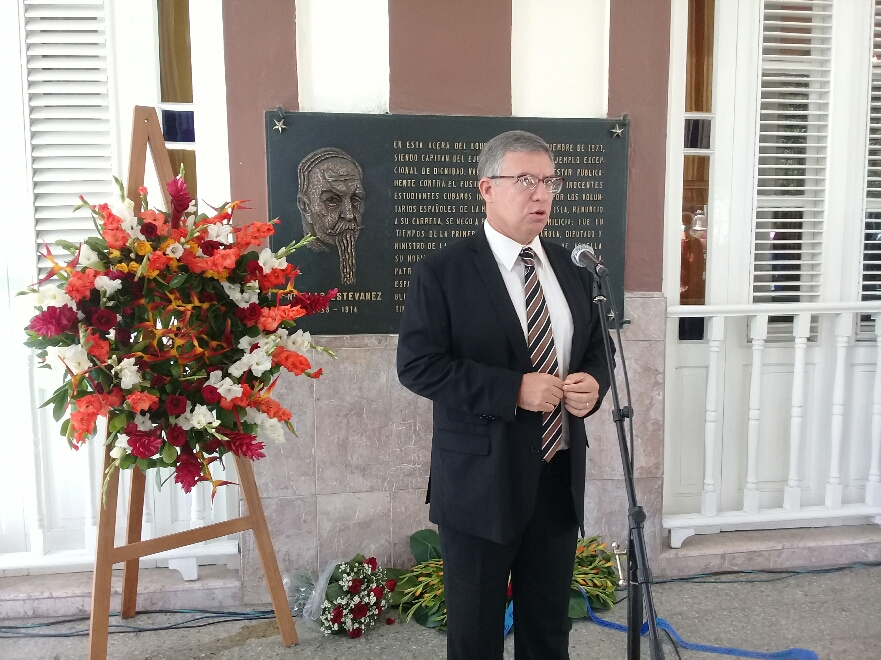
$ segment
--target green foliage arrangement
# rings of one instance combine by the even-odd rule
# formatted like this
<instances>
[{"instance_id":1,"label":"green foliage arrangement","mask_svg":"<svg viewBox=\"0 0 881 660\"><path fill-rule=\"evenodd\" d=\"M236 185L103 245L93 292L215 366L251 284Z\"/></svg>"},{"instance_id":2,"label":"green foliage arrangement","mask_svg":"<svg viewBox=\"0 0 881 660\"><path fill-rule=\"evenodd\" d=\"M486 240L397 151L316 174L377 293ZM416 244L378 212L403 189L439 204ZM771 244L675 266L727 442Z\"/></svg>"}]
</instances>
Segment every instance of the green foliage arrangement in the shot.
<instances>
[{"instance_id":1,"label":"green foliage arrangement","mask_svg":"<svg viewBox=\"0 0 881 660\"><path fill-rule=\"evenodd\" d=\"M614 593L619 578L616 572L614 556L608 552L606 544L600 542L599 535L587 539L579 538L576 552L569 611L570 618L582 618L588 615L586 603L581 589L587 594L591 607L595 609L611 609L615 603Z\"/></svg>"}]
</instances>

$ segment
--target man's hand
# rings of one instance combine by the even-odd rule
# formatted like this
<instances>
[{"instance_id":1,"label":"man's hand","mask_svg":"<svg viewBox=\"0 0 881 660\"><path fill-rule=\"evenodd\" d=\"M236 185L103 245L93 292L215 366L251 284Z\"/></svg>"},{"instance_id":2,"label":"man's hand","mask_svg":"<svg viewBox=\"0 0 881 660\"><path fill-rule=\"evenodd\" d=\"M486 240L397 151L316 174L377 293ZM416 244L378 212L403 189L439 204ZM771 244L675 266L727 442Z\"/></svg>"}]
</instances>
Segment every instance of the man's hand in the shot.
<instances>
[{"instance_id":1,"label":"man's hand","mask_svg":"<svg viewBox=\"0 0 881 660\"><path fill-rule=\"evenodd\" d=\"M569 375L563 384L563 397L566 410L571 414L578 417L585 417L594 407L599 397L599 384L593 376L580 372Z\"/></svg>"},{"instance_id":2,"label":"man's hand","mask_svg":"<svg viewBox=\"0 0 881 660\"><path fill-rule=\"evenodd\" d=\"M564 397L563 382L558 377L552 374L533 372L523 375L517 402L518 406L526 410L541 412L552 412Z\"/></svg>"}]
</instances>

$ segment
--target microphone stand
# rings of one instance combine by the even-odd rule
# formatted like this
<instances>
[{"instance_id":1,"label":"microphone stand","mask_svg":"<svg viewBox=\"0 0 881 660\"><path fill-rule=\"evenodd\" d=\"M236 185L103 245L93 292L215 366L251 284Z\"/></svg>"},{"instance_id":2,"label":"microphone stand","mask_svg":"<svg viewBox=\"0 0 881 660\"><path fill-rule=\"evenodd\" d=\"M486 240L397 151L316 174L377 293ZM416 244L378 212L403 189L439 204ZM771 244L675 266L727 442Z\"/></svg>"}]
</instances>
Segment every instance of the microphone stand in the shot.
<instances>
[{"instance_id":1,"label":"microphone stand","mask_svg":"<svg viewBox=\"0 0 881 660\"><path fill-rule=\"evenodd\" d=\"M615 376L611 339L609 332L607 297L603 294L604 288L611 293L608 270L601 263L597 263L593 280L593 300L598 308L602 328L605 353L608 367L613 405L612 414L616 427L628 501L629 542L628 549L628 599L627 660L640 660L640 632L643 620L643 604L647 615L651 660L665 660L656 619L656 612L651 587L653 579L648 561L643 525L646 518L644 510L637 502L633 473L633 464L627 441L624 420L633 416L631 406L621 407ZM610 313L614 319L614 310Z\"/></svg>"}]
</instances>

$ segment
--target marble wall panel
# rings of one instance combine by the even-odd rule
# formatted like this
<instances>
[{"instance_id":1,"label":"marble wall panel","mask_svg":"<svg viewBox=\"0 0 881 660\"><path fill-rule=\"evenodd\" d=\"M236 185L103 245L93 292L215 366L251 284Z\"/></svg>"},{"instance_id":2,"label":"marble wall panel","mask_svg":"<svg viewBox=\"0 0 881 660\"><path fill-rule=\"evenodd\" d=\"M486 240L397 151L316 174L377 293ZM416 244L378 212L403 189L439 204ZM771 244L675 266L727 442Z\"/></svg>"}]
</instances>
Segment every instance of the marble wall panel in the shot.
<instances>
[{"instance_id":1,"label":"marble wall panel","mask_svg":"<svg viewBox=\"0 0 881 660\"><path fill-rule=\"evenodd\" d=\"M392 530L391 497L388 491L332 494L318 494L317 499L318 533L318 558L321 566L336 559L348 560L360 552L366 557L374 555L382 566L389 566L392 558Z\"/></svg>"},{"instance_id":2,"label":"marble wall panel","mask_svg":"<svg viewBox=\"0 0 881 660\"><path fill-rule=\"evenodd\" d=\"M417 531L429 528L437 530L436 526L429 521L428 516L429 505L425 503L426 489L416 489L414 490L401 490L391 491L392 531L392 566L399 568L408 568L414 565L415 561L410 550L410 536Z\"/></svg>"}]
</instances>

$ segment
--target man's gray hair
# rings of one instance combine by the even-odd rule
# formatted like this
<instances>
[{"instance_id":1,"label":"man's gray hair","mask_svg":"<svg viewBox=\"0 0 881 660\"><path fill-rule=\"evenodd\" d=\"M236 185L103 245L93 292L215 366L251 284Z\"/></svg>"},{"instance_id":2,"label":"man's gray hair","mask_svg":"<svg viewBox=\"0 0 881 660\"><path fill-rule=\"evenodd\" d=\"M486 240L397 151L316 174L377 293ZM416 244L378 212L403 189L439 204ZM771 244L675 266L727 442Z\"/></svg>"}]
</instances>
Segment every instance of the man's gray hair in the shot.
<instances>
[{"instance_id":1,"label":"man's gray hair","mask_svg":"<svg viewBox=\"0 0 881 660\"><path fill-rule=\"evenodd\" d=\"M540 137L524 131L515 130L503 133L486 142L480 153L477 171L478 180L488 177L501 175L503 156L509 152L541 152L547 154L553 164L554 157L549 145Z\"/></svg>"}]
</instances>

